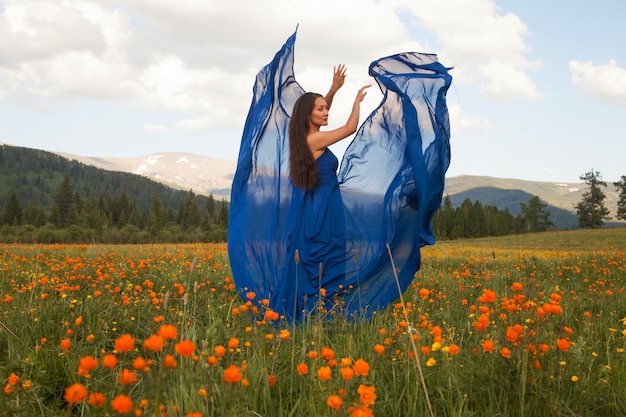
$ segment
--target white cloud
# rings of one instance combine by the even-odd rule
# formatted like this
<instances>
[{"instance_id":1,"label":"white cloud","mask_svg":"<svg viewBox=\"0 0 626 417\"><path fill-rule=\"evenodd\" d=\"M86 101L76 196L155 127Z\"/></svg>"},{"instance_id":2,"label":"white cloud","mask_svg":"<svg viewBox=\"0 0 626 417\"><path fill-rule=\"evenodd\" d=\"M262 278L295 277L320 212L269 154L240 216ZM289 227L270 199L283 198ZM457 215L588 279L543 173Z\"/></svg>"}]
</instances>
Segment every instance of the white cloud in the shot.
<instances>
[{"instance_id":1,"label":"white cloud","mask_svg":"<svg viewBox=\"0 0 626 417\"><path fill-rule=\"evenodd\" d=\"M438 55L442 63L454 67L455 84L478 83L482 92L489 99L500 100L521 97L536 99L543 97L527 73L540 67L540 61L530 60L525 56L531 51L526 41L530 35L526 26L517 16L511 13L502 14L495 2L491 0L425 0L417 2L413 0L397 0L398 5L409 11L419 20L420 24L436 36L441 45Z\"/></svg>"},{"instance_id":2,"label":"white cloud","mask_svg":"<svg viewBox=\"0 0 626 417\"><path fill-rule=\"evenodd\" d=\"M149 131L167 132L241 126L249 106L254 75L272 56L299 24L295 70L299 82L307 89L324 92L330 82L333 64L346 63L349 76L344 90L351 91L370 81L366 68L373 59L402 51L421 50L426 40L411 38L411 27L402 22L418 19L419 25L437 36L442 48L437 52L443 65L454 66L455 83L476 82L487 97L500 100L519 96L533 98L541 97L527 72L537 67L537 63L527 60L527 27L513 14L502 15L492 0L427 0L417 3L413 0L380 1L372 0L319 0L315 2L262 0L188 0L181 2L166 0L5 0L0 19L0 97L23 103L52 104L57 100L87 99L122 102L144 108L170 110L180 113L180 121L168 127L156 122L143 127ZM466 115L457 119L461 129L483 129L489 124L484 120ZM348 113L352 94L337 96L334 112L339 116Z\"/></svg>"},{"instance_id":3,"label":"white cloud","mask_svg":"<svg viewBox=\"0 0 626 417\"><path fill-rule=\"evenodd\" d=\"M492 61L480 67L480 73L483 79L480 85L480 89L483 95L495 101L500 101L523 97L530 99L542 99L544 95L540 93L533 82L524 71L518 69L504 62L495 61Z\"/></svg>"},{"instance_id":4,"label":"white cloud","mask_svg":"<svg viewBox=\"0 0 626 417\"><path fill-rule=\"evenodd\" d=\"M609 60L608 64L602 65L594 65L592 62L571 60L569 64L571 79L574 84L579 86L586 92L598 100L609 104L622 106L626 104L626 69L619 67L615 60Z\"/></svg>"},{"instance_id":5,"label":"white cloud","mask_svg":"<svg viewBox=\"0 0 626 417\"><path fill-rule=\"evenodd\" d=\"M493 130L493 126L489 119L469 114L466 113L458 104L447 101L451 126L453 135L460 133L479 133Z\"/></svg>"}]
</instances>

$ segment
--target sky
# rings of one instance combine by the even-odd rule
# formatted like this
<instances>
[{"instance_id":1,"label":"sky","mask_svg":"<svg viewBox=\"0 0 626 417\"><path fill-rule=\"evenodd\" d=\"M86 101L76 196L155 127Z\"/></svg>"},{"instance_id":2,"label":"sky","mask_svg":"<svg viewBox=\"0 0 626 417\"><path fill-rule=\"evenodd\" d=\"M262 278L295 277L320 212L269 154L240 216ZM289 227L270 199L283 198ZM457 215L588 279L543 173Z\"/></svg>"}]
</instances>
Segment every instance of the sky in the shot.
<instances>
[{"instance_id":1,"label":"sky","mask_svg":"<svg viewBox=\"0 0 626 417\"><path fill-rule=\"evenodd\" d=\"M442 64L452 69L453 82L447 96L451 127L451 163L447 176L474 175L551 182L579 182L582 175L595 169L606 182L618 181L626 172L624 141L626 137L626 40L626 2L613 0L315 0L123 0L0 0L0 143L92 157L137 157L166 152L189 153L236 161L256 73L267 64L297 27L294 74L304 90L327 93L335 64L346 64L348 71L345 85L335 98L329 120L329 129L345 123L358 87L374 82L367 74L368 65L377 58L408 51L435 53ZM361 121L379 105L382 96L375 86L362 103ZM332 147L340 157L350 138Z\"/></svg>"}]
</instances>

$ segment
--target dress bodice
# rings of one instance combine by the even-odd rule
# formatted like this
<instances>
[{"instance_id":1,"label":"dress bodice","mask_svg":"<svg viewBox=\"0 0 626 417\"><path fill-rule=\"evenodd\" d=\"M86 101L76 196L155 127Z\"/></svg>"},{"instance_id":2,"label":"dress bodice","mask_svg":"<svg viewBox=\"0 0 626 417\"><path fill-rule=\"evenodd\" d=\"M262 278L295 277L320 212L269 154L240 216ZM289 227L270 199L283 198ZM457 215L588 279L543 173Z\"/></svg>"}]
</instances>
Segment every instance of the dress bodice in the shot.
<instances>
[{"instance_id":1,"label":"dress bodice","mask_svg":"<svg viewBox=\"0 0 626 417\"><path fill-rule=\"evenodd\" d=\"M327 148L322 154L322 155L318 157L316 161L318 168L318 179L317 186L335 185L338 184L337 177L338 160L336 156Z\"/></svg>"}]
</instances>

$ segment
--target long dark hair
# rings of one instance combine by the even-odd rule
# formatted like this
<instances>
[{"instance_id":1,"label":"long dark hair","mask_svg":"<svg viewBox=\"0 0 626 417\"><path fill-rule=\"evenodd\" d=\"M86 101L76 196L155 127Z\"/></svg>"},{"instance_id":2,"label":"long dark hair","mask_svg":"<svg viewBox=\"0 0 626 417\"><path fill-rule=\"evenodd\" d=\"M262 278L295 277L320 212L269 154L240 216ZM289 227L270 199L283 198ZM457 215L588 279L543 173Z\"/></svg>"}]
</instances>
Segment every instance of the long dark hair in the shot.
<instances>
[{"instance_id":1,"label":"long dark hair","mask_svg":"<svg viewBox=\"0 0 626 417\"><path fill-rule=\"evenodd\" d=\"M308 92L302 95L296 102L294 106L288 129L290 153L290 176L294 185L306 190L314 188L317 182L318 176L318 168L307 142L307 136L309 128L309 118L317 98L322 97L320 94Z\"/></svg>"}]
</instances>

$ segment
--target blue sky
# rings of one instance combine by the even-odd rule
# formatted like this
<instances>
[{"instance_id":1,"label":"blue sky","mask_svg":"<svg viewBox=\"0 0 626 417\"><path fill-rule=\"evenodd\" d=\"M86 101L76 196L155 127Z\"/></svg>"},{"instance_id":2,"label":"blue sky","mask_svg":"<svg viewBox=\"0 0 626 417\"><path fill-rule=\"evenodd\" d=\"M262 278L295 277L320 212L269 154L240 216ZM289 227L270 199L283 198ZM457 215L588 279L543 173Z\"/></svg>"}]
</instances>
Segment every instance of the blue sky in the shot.
<instances>
[{"instance_id":1,"label":"blue sky","mask_svg":"<svg viewBox=\"0 0 626 417\"><path fill-rule=\"evenodd\" d=\"M599 171L605 181L616 181L626 174L623 145L626 134L626 51L621 43L626 37L626 2L610 0L587 1L457 0L347 0L343 1L213 0L126 0L122 2L103 0L0 0L0 143L98 157L134 157L163 152L183 152L235 160L256 72L268 62L299 23L295 66L296 78L305 89L324 93L330 84L333 64L346 63L349 77L334 103L329 127L344 122L357 87L372 81L367 74L368 63L380 57L404 51L435 52L444 65L453 67L454 84L448 94L452 131L452 160L448 176L475 175L555 182L579 182L579 177L592 169ZM362 119L379 104L380 96L375 90L364 101ZM339 155L349 142L333 146Z\"/></svg>"}]
</instances>

